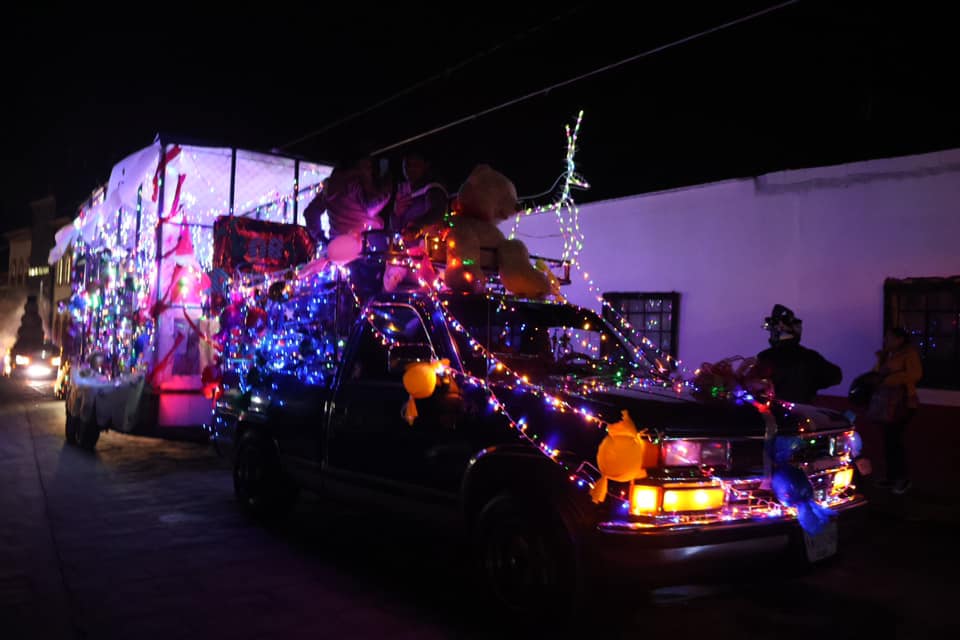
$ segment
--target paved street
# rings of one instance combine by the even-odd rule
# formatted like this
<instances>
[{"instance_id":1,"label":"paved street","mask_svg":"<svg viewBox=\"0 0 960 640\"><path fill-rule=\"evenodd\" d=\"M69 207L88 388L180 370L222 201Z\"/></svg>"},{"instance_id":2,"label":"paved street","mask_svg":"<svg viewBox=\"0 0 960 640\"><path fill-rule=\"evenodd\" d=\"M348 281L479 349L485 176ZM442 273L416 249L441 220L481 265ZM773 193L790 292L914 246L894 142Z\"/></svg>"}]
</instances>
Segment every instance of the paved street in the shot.
<instances>
[{"instance_id":1,"label":"paved street","mask_svg":"<svg viewBox=\"0 0 960 640\"><path fill-rule=\"evenodd\" d=\"M470 605L476 598L464 574L461 547L449 536L396 525L308 495L284 524L268 528L247 521L234 505L229 471L207 445L105 433L93 455L63 443L63 405L28 388L0 380L0 638L131 638L358 638L541 637L529 629L511 629ZM950 499L912 493L905 498L876 500L866 536L830 564L804 577L717 578L723 584L657 591L649 599L640 594L623 594L598 615L607 625L575 630L576 636L653 637L886 638L950 637L960 631L957 613L957 506Z\"/></svg>"}]
</instances>

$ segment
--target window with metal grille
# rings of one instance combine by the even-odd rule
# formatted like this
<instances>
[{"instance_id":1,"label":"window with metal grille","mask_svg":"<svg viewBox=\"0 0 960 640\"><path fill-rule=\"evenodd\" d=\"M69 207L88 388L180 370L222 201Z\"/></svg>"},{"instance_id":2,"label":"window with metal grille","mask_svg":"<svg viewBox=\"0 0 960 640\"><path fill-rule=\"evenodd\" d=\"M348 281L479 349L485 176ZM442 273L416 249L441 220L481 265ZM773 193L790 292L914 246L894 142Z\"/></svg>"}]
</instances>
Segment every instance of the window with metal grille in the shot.
<instances>
[{"instance_id":1,"label":"window with metal grille","mask_svg":"<svg viewBox=\"0 0 960 640\"><path fill-rule=\"evenodd\" d=\"M678 358L678 335L679 292L605 292L602 297L626 320L632 325L638 335L644 336L665 353ZM617 322L608 308L604 307L604 316L617 327Z\"/></svg>"},{"instance_id":2,"label":"window with metal grille","mask_svg":"<svg viewBox=\"0 0 960 640\"><path fill-rule=\"evenodd\" d=\"M950 278L929 278L887 279L884 284L884 328L903 327L911 336L911 341L919 349L923 365L923 378L918 386L933 389L960 389L960 275Z\"/></svg>"}]
</instances>

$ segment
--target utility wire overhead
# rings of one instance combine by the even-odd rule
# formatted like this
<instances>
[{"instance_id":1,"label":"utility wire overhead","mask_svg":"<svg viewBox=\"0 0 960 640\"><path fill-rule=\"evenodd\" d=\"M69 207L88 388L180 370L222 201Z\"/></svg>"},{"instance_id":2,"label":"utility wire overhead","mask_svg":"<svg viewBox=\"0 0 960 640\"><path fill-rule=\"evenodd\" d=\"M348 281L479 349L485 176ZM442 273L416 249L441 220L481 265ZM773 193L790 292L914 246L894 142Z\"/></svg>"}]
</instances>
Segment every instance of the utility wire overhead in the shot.
<instances>
[{"instance_id":1,"label":"utility wire overhead","mask_svg":"<svg viewBox=\"0 0 960 640\"><path fill-rule=\"evenodd\" d=\"M580 10L585 5L579 5L575 7L557 15L546 21L516 33L510 37L449 67L438 73L417 82L396 93L389 96L365 108L342 117L300 137L284 144L277 148L284 150L327 132L346 123L376 110L392 102L432 83L450 76L457 71L477 61L494 53L510 44L521 40L536 32L544 29L548 25L559 21L571 14Z\"/></svg>"},{"instance_id":2,"label":"utility wire overhead","mask_svg":"<svg viewBox=\"0 0 960 640\"><path fill-rule=\"evenodd\" d=\"M789 0L766 8L642 52L529 93L434 128L373 151L369 154L375 156L471 121L550 92L636 61L690 42L797 4L801 0Z\"/></svg>"}]
</instances>

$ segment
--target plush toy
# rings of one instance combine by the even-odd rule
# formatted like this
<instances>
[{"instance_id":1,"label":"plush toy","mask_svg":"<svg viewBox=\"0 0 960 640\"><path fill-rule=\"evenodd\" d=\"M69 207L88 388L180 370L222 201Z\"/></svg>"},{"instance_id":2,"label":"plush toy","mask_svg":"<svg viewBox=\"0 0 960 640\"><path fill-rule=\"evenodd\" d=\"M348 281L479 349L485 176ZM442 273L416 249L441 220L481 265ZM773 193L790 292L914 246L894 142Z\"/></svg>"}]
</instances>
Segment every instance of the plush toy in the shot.
<instances>
[{"instance_id":1,"label":"plush toy","mask_svg":"<svg viewBox=\"0 0 960 640\"><path fill-rule=\"evenodd\" d=\"M484 164L475 167L458 193L452 227L447 237L447 267L445 278L446 285L455 290L479 292L484 289L485 280L482 269L498 267L503 285L512 294L535 298L545 297L555 289L547 275L532 266L526 246L520 240L508 240L496 226L516 212L518 199L515 187L507 177Z\"/></svg>"},{"instance_id":2,"label":"plush toy","mask_svg":"<svg viewBox=\"0 0 960 640\"><path fill-rule=\"evenodd\" d=\"M623 409L621 421L607 426L608 434L600 444L597 455L598 465L602 476L591 491L591 497L596 504L606 500L608 480L619 482L631 482L647 477L646 469L657 465L658 447L644 438L645 434L638 431L628 412Z\"/></svg>"}]
</instances>

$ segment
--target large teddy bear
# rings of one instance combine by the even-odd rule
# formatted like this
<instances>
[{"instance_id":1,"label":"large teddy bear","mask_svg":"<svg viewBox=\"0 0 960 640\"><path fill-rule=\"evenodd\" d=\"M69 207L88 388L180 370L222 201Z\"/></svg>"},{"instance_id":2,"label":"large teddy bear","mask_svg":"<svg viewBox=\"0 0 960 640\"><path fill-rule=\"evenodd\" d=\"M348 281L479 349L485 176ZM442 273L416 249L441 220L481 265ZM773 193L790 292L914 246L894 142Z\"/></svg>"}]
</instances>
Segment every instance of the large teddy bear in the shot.
<instances>
[{"instance_id":1,"label":"large teddy bear","mask_svg":"<svg viewBox=\"0 0 960 640\"><path fill-rule=\"evenodd\" d=\"M508 240L496 226L516 213L518 204L516 188L508 178L484 163L475 167L458 193L452 227L447 236L447 267L444 279L449 288L461 291L482 292L485 284L483 269L498 268L502 284L508 292L522 297L539 298L558 292L554 283L545 272L534 268L530 263L529 253L524 243L518 240Z\"/></svg>"}]
</instances>

